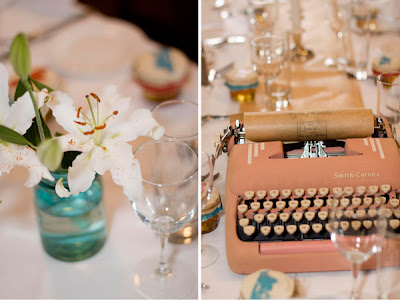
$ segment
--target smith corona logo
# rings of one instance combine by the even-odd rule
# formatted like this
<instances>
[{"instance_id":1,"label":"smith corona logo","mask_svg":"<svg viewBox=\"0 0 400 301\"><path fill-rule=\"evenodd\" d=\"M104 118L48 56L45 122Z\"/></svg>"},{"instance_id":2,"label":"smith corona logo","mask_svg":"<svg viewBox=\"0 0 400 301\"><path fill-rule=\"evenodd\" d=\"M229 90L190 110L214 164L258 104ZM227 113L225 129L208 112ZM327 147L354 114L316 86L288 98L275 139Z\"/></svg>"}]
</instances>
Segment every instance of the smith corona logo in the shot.
<instances>
[{"instance_id":1,"label":"smith corona logo","mask_svg":"<svg viewBox=\"0 0 400 301\"><path fill-rule=\"evenodd\" d=\"M371 178L380 177L380 173L378 172L355 172L341 173L335 172L333 176L334 179L338 179L355 178Z\"/></svg>"}]
</instances>

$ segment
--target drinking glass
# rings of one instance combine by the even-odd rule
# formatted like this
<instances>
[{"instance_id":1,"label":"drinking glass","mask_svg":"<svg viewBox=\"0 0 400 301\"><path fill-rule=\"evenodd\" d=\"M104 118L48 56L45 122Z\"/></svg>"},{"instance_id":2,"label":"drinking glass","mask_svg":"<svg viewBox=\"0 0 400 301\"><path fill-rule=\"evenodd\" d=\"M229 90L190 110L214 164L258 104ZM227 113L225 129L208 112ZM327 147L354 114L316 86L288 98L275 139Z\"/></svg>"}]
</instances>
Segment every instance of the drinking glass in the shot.
<instances>
[{"instance_id":1,"label":"drinking glass","mask_svg":"<svg viewBox=\"0 0 400 301\"><path fill-rule=\"evenodd\" d=\"M331 239L338 251L350 262L353 278L352 288L350 296L350 299L359 299L360 295L358 276L361 264L367 260L373 255L381 251L381 248L385 234L386 226L384 211L376 202L368 208L364 214L360 213L357 207L354 207L354 204L345 208L338 199L334 199L329 214L329 227ZM371 210L375 210L375 215L371 217L373 215ZM382 199L380 203L384 203Z\"/></svg>"},{"instance_id":2,"label":"drinking glass","mask_svg":"<svg viewBox=\"0 0 400 301\"><path fill-rule=\"evenodd\" d=\"M251 40L251 52L253 65L253 69L258 73L258 75L263 77L265 87L266 103L270 110L276 110L276 105L272 102L271 93L271 86L274 79L279 75L283 68L287 59L288 59L287 42L282 38L274 36L259 36L261 37L256 37Z\"/></svg>"},{"instance_id":3,"label":"drinking glass","mask_svg":"<svg viewBox=\"0 0 400 301\"><path fill-rule=\"evenodd\" d=\"M400 72L387 72L381 74L377 76L378 97L377 108L378 114L384 117L388 120L392 127L398 131L400 130ZM396 134L400 136L400 131Z\"/></svg>"},{"instance_id":4,"label":"drinking glass","mask_svg":"<svg viewBox=\"0 0 400 301\"><path fill-rule=\"evenodd\" d=\"M177 231L186 225L193 217L197 209L198 173L198 165L197 154L186 143L175 141L151 141L141 146L134 152L139 162L143 180L140 196L136 199L130 200L134 211L143 222L160 236L161 246L161 253L158 265L155 258L144 259L135 267L134 283L139 293L145 297L153 299L171 299L182 298L188 294L193 287L195 275L191 267L187 266L180 262L176 262L173 266L169 265L165 251L166 239L169 234Z\"/></svg>"},{"instance_id":5,"label":"drinking glass","mask_svg":"<svg viewBox=\"0 0 400 301\"><path fill-rule=\"evenodd\" d=\"M279 0L248 0L249 6L250 6L249 19L251 30L257 35L262 35L268 33L272 33L274 26L277 21L279 13Z\"/></svg>"},{"instance_id":6,"label":"drinking glass","mask_svg":"<svg viewBox=\"0 0 400 301\"><path fill-rule=\"evenodd\" d=\"M213 187L213 165L211 160L209 156L206 152L201 152L201 207L203 208L210 199ZM219 257L219 253L217 249L213 246L206 244L201 244L201 267L204 268L214 263Z\"/></svg>"}]
</instances>

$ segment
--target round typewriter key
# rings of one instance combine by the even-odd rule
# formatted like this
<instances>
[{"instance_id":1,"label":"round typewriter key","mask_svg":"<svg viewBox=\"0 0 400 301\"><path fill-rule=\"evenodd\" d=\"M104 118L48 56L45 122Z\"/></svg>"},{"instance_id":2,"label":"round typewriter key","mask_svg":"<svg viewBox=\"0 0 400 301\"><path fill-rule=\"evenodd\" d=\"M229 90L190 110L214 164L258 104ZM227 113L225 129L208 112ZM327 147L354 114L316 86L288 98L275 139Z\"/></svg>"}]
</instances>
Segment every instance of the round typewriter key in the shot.
<instances>
[{"instance_id":1,"label":"round typewriter key","mask_svg":"<svg viewBox=\"0 0 400 301\"><path fill-rule=\"evenodd\" d=\"M389 202L393 208L395 208L399 206L399 199L390 199Z\"/></svg>"},{"instance_id":2,"label":"round typewriter key","mask_svg":"<svg viewBox=\"0 0 400 301\"><path fill-rule=\"evenodd\" d=\"M273 207L273 202L269 201L265 201L263 204L264 209L269 210L271 210Z\"/></svg>"},{"instance_id":3,"label":"round typewriter key","mask_svg":"<svg viewBox=\"0 0 400 301\"><path fill-rule=\"evenodd\" d=\"M354 207L359 207L362 203L362 199L357 197L353 197L355 198L352 198L352 203Z\"/></svg>"},{"instance_id":4,"label":"round typewriter key","mask_svg":"<svg viewBox=\"0 0 400 301\"><path fill-rule=\"evenodd\" d=\"M297 230L297 226L295 225L287 225L286 228L287 232L293 235Z\"/></svg>"},{"instance_id":5,"label":"round typewriter key","mask_svg":"<svg viewBox=\"0 0 400 301\"><path fill-rule=\"evenodd\" d=\"M351 227L356 231L358 231L360 228L362 224L361 221L353 220L355 221L351 221Z\"/></svg>"},{"instance_id":6,"label":"round typewriter key","mask_svg":"<svg viewBox=\"0 0 400 301\"><path fill-rule=\"evenodd\" d=\"M307 191L307 195L311 197L314 197L317 193L317 189L315 188L308 188Z\"/></svg>"},{"instance_id":7,"label":"round typewriter key","mask_svg":"<svg viewBox=\"0 0 400 301\"><path fill-rule=\"evenodd\" d=\"M301 233L306 234L309 232L310 228L311 227L307 224L301 224L299 227L299 228L301 232Z\"/></svg>"},{"instance_id":8,"label":"round typewriter key","mask_svg":"<svg viewBox=\"0 0 400 301\"><path fill-rule=\"evenodd\" d=\"M239 225L242 227L248 226L249 224L249 219L247 218L243 218L239 220Z\"/></svg>"},{"instance_id":9,"label":"round typewriter key","mask_svg":"<svg viewBox=\"0 0 400 301\"><path fill-rule=\"evenodd\" d=\"M400 210L396 209L397 210L393 210L395 211L393 212L397 219L398 217L400 220Z\"/></svg>"},{"instance_id":10,"label":"round typewriter key","mask_svg":"<svg viewBox=\"0 0 400 301\"><path fill-rule=\"evenodd\" d=\"M397 219L391 219L389 222L390 227L395 230L400 226L400 221Z\"/></svg>"},{"instance_id":11,"label":"round typewriter key","mask_svg":"<svg viewBox=\"0 0 400 301\"><path fill-rule=\"evenodd\" d=\"M279 216L280 220L284 222L285 222L289 219L290 215L289 213L280 213Z\"/></svg>"},{"instance_id":12,"label":"round typewriter key","mask_svg":"<svg viewBox=\"0 0 400 301\"><path fill-rule=\"evenodd\" d=\"M340 200L340 204L344 207L348 207L350 203L350 200L347 198L343 198Z\"/></svg>"},{"instance_id":13,"label":"round typewriter key","mask_svg":"<svg viewBox=\"0 0 400 301\"><path fill-rule=\"evenodd\" d=\"M253 211L258 211L260 208L260 203L258 202L252 202L250 205L251 209L255 210Z\"/></svg>"},{"instance_id":14,"label":"round typewriter key","mask_svg":"<svg viewBox=\"0 0 400 301\"><path fill-rule=\"evenodd\" d=\"M299 203L297 200L291 200L290 202L289 200L289 204L288 202L290 208L295 209L298 207Z\"/></svg>"},{"instance_id":15,"label":"round typewriter key","mask_svg":"<svg viewBox=\"0 0 400 301\"><path fill-rule=\"evenodd\" d=\"M283 197L288 198L291 196L291 190L289 189L283 189L281 192L281 194Z\"/></svg>"},{"instance_id":16,"label":"round typewriter key","mask_svg":"<svg viewBox=\"0 0 400 301\"><path fill-rule=\"evenodd\" d=\"M273 213L269 213L267 216L268 221L272 223L274 223L277 218L277 214Z\"/></svg>"},{"instance_id":17,"label":"round typewriter key","mask_svg":"<svg viewBox=\"0 0 400 301\"><path fill-rule=\"evenodd\" d=\"M339 201L338 199L334 199L328 198L327 201L327 205L331 207L334 205L337 206L339 205Z\"/></svg>"},{"instance_id":18,"label":"round typewriter key","mask_svg":"<svg viewBox=\"0 0 400 301\"><path fill-rule=\"evenodd\" d=\"M369 209L367 213L371 218L372 216L372 218L376 216L377 212L376 209Z\"/></svg>"},{"instance_id":19,"label":"round typewriter key","mask_svg":"<svg viewBox=\"0 0 400 301\"><path fill-rule=\"evenodd\" d=\"M353 210L345 210L343 214L344 214L345 217L350 219L353 218L354 213Z\"/></svg>"},{"instance_id":20,"label":"round typewriter key","mask_svg":"<svg viewBox=\"0 0 400 301\"><path fill-rule=\"evenodd\" d=\"M364 186L357 186L356 189L357 194L362 195L366 192L366 187Z\"/></svg>"},{"instance_id":21,"label":"round typewriter key","mask_svg":"<svg viewBox=\"0 0 400 301\"><path fill-rule=\"evenodd\" d=\"M309 211L307 213L306 211L304 215L305 217L308 221L312 221L315 217L315 212Z\"/></svg>"},{"instance_id":22,"label":"round typewriter key","mask_svg":"<svg viewBox=\"0 0 400 301\"><path fill-rule=\"evenodd\" d=\"M325 229L329 232L330 232L330 223L326 223L325 225Z\"/></svg>"},{"instance_id":23,"label":"round typewriter key","mask_svg":"<svg viewBox=\"0 0 400 301\"><path fill-rule=\"evenodd\" d=\"M363 225L366 229L370 229L372 227L372 223L373 224L371 220L364 220L362 223Z\"/></svg>"},{"instance_id":24,"label":"round typewriter key","mask_svg":"<svg viewBox=\"0 0 400 301\"><path fill-rule=\"evenodd\" d=\"M245 191L244 195L247 200L249 200L253 199L254 195L254 191Z\"/></svg>"},{"instance_id":25,"label":"round typewriter key","mask_svg":"<svg viewBox=\"0 0 400 301\"><path fill-rule=\"evenodd\" d=\"M352 187L344 187L344 188L343 190L345 195L350 196L354 193L354 188Z\"/></svg>"},{"instance_id":26,"label":"round typewriter key","mask_svg":"<svg viewBox=\"0 0 400 301\"><path fill-rule=\"evenodd\" d=\"M322 224L318 223L312 225L312 229L316 234L317 232L317 234L321 232L323 228Z\"/></svg>"},{"instance_id":27,"label":"round typewriter key","mask_svg":"<svg viewBox=\"0 0 400 301\"><path fill-rule=\"evenodd\" d=\"M370 197L364 197L364 200L363 201L366 206L370 206L373 202L373 199Z\"/></svg>"},{"instance_id":28,"label":"round typewriter key","mask_svg":"<svg viewBox=\"0 0 400 301\"><path fill-rule=\"evenodd\" d=\"M269 226L262 226L260 229L261 233L266 236L269 235L270 231L271 231L271 227Z\"/></svg>"},{"instance_id":29,"label":"round typewriter key","mask_svg":"<svg viewBox=\"0 0 400 301\"><path fill-rule=\"evenodd\" d=\"M320 211L319 213L318 211L318 216L322 221L326 220L328 216L328 212L326 211Z\"/></svg>"},{"instance_id":30,"label":"round typewriter key","mask_svg":"<svg viewBox=\"0 0 400 301\"><path fill-rule=\"evenodd\" d=\"M337 211L336 214L336 218L340 220L341 219L343 215L343 211Z\"/></svg>"},{"instance_id":31,"label":"round typewriter key","mask_svg":"<svg viewBox=\"0 0 400 301\"><path fill-rule=\"evenodd\" d=\"M303 213L301 212L294 212L292 215L295 220L295 221L299 222L301 221L303 217Z\"/></svg>"},{"instance_id":32,"label":"round typewriter key","mask_svg":"<svg viewBox=\"0 0 400 301\"><path fill-rule=\"evenodd\" d=\"M324 197L328 195L329 193L329 189L327 188L320 188L319 190L319 194Z\"/></svg>"},{"instance_id":33,"label":"round typewriter key","mask_svg":"<svg viewBox=\"0 0 400 301\"><path fill-rule=\"evenodd\" d=\"M266 196L266 191L264 190L258 190L256 193L257 197L260 199L264 199Z\"/></svg>"},{"instance_id":34,"label":"round typewriter key","mask_svg":"<svg viewBox=\"0 0 400 301\"><path fill-rule=\"evenodd\" d=\"M249 236L253 235L255 231L255 227L252 225L248 225L250 226L245 226L243 229L244 233L248 236Z\"/></svg>"},{"instance_id":35,"label":"round typewriter key","mask_svg":"<svg viewBox=\"0 0 400 301\"><path fill-rule=\"evenodd\" d=\"M381 185L381 191L385 193L389 193L391 189L391 186L387 184L383 184L385 185Z\"/></svg>"},{"instance_id":36,"label":"round typewriter key","mask_svg":"<svg viewBox=\"0 0 400 301\"><path fill-rule=\"evenodd\" d=\"M284 201L278 201L277 200L276 205L277 208L282 210L283 209L286 207L286 202Z\"/></svg>"},{"instance_id":37,"label":"round typewriter key","mask_svg":"<svg viewBox=\"0 0 400 301\"><path fill-rule=\"evenodd\" d=\"M254 219L258 224L259 222L259 224L263 222L264 218L264 215L262 214L258 214L254 215Z\"/></svg>"},{"instance_id":38,"label":"round typewriter key","mask_svg":"<svg viewBox=\"0 0 400 301\"><path fill-rule=\"evenodd\" d=\"M244 214L246 213L248 209L247 205L243 204L239 205L238 206L238 211L243 214Z\"/></svg>"},{"instance_id":39,"label":"round typewriter key","mask_svg":"<svg viewBox=\"0 0 400 301\"><path fill-rule=\"evenodd\" d=\"M315 199L314 202L314 206L317 208L321 208L324 204L324 200L320 199Z\"/></svg>"},{"instance_id":40,"label":"round typewriter key","mask_svg":"<svg viewBox=\"0 0 400 301\"><path fill-rule=\"evenodd\" d=\"M380 225L387 227L386 226L386 222L387 224L386 220L377 220L379 219L373 221L374 226L378 228Z\"/></svg>"},{"instance_id":41,"label":"round typewriter key","mask_svg":"<svg viewBox=\"0 0 400 301\"><path fill-rule=\"evenodd\" d=\"M378 206L379 206L385 203L385 199L381 197L375 197L374 200L374 204Z\"/></svg>"},{"instance_id":42,"label":"round typewriter key","mask_svg":"<svg viewBox=\"0 0 400 301\"><path fill-rule=\"evenodd\" d=\"M374 185L373 186L369 186L368 188L368 192L371 194L376 194L378 192L379 188L378 186Z\"/></svg>"},{"instance_id":43,"label":"round typewriter key","mask_svg":"<svg viewBox=\"0 0 400 301\"><path fill-rule=\"evenodd\" d=\"M297 197L302 197L304 194L304 189L295 189L294 192Z\"/></svg>"},{"instance_id":44,"label":"round typewriter key","mask_svg":"<svg viewBox=\"0 0 400 301\"><path fill-rule=\"evenodd\" d=\"M389 208L387 208L383 209L385 210L385 217L388 219L392 217L393 213L393 211Z\"/></svg>"},{"instance_id":45,"label":"round typewriter key","mask_svg":"<svg viewBox=\"0 0 400 301\"><path fill-rule=\"evenodd\" d=\"M358 218L362 219L366 218L367 215L365 210L360 209L356 211L356 214Z\"/></svg>"},{"instance_id":46,"label":"round typewriter key","mask_svg":"<svg viewBox=\"0 0 400 301\"><path fill-rule=\"evenodd\" d=\"M340 187L336 187L332 188L332 190L333 194L337 197L340 197L343 193L343 189Z\"/></svg>"},{"instance_id":47,"label":"round typewriter key","mask_svg":"<svg viewBox=\"0 0 400 301\"><path fill-rule=\"evenodd\" d=\"M270 190L269 193L270 197L275 199L276 198L279 196L279 190Z\"/></svg>"},{"instance_id":48,"label":"round typewriter key","mask_svg":"<svg viewBox=\"0 0 400 301\"><path fill-rule=\"evenodd\" d=\"M278 235L279 235L283 234L285 228L283 227L285 226L278 225L276 226L274 226L274 232Z\"/></svg>"},{"instance_id":49,"label":"round typewriter key","mask_svg":"<svg viewBox=\"0 0 400 301\"><path fill-rule=\"evenodd\" d=\"M334 221L332 224L332 226L334 229L338 229L339 225L339 222L338 221Z\"/></svg>"},{"instance_id":50,"label":"round typewriter key","mask_svg":"<svg viewBox=\"0 0 400 301\"><path fill-rule=\"evenodd\" d=\"M343 231L347 231L350 226L350 223L347 221L341 221L340 224L340 228L344 229L343 230Z\"/></svg>"},{"instance_id":51,"label":"round typewriter key","mask_svg":"<svg viewBox=\"0 0 400 301\"><path fill-rule=\"evenodd\" d=\"M304 209L308 209L310 207L311 203L311 201L307 199L301 201L301 205Z\"/></svg>"}]
</instances>

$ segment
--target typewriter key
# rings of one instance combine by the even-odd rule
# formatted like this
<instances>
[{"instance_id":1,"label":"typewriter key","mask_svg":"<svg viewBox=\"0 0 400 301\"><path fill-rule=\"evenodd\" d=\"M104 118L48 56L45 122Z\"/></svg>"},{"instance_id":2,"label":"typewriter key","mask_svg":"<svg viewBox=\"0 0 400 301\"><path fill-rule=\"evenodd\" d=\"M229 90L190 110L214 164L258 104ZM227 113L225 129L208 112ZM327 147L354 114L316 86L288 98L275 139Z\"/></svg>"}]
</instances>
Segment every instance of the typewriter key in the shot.
<instances>
[{"instance_id":1,"label":"typewriter key","mask_svg":"<svg viewBox=\"0 0 400 301\"><path fill-rule=\"evenodd\" d=\"M301 205L304 209L308 209L310 207L311 203L311 201L307 199L301 201Z\"/></svg>"},{"instance_id":2,"label":"typewriter key","mask_svg":"<svg viewBox=\"0 0 400 301\"><path fill-rule=\"evenodd\" d=\"M391 189L391 186L387 184L383 184L385 185L381 185L381 191L385 193L389 193Z\"/></svg>"},{"instance_id":3,"label":"typewriter key","mask_svg":"<svg viewBox=\"0 0 400 301\"><path fill-rule=\"evenodd\" d=\"M249 219L247 218L243 218L239 220L239 225L242 227L248 226L249 224Z\"/></svg>"},{"instance_id":4,"label":"typewriter key","mask_svg":"<svg viewBox=\"0 0 400 301\"><path fill-rule=\"evenodd\" d=\"M289 201L289 207L293 209L296 209L298 207L299 203L297 200L293 200Z\"/></svg>"},{"instance_id":5,"label":"typewriter key","mask_svg":"<svg viewBox=\"0 0 400 301\"><path fill-rule=\"evenodd\" d=\"M366 187L364 186L357 186L356 189L357 194L362 195L366 192Z\"/></svg>"},{"instance_id":6,"label":"typewriter key","mask_svg":"<svg viewBox=\"0 0 400 301\"><path fill-rule=\"evenodd\" d=\"M329 232L330 232L330 223L326 223L325 225L325 229Z\"/></svg>"},{"instance_id":7,"label":"typewriter key","mask_svg":"<svg viewBox=\"0 0 400 301\"><path fill-rule=\"evenodd\" d=\"M373 221L374 226L378 228L379 227L382 225L382 226L386 227L386 220L379 220L377 219Z\"/></svg>"},{"instance_id":8,"label":"typewriter key","mask_svg":"<svg viewBox=\"0 0 400 301\"><path fill-rule=\"evenodd\" d=\"M379 188L378 186L374 185L373 186L369 186L368 188L368 192L373 195L374 194L376 194L378 192Z\"/></svg>"},{"instance_id":9,"label":"typewriter key","mask_svg":"<svg viewBox=\"0 0 400 301\"><path fill-rule=\"evenodd\" d=\"M276 201L276 206L277 208L282 210L283 209L285 208L286 204L286 202L284 201L278 201L277 203Z\"/></svg>"},{"instance_id":10,"label":"typewriter key","mask_svg":"<svg viewBox=\"0 0 400 301\"><path fill-rule=\"evenodd\" d=\"M336 214L336 218L340 220L341 219L343 215L343 211L337 211Z\"/></svg>"},{"instance_id":11,"label":"typewriter key","mask_svg":"<svg viewBox=\"0 0 400 301\"><path fill-rule=\"evenodd\" d=\"M254 195L254 191L245 191L244 195L247 200L249 200L253 199Z\"/></svg>"},{"instance_id":12,"label":"typewriter key","mask_svg":"<svg viewBox=\"0 0 400 301\"><path fill-rule=\"evenodd\" d=\"M399 199L390 199L389 201L392 207L395 208L399 206Z\"/></svg>"},{"instance_id":13,"label":"typewriter key","mask_svg":"<svg viewBox=\"0 0 400 301\"><path fill-rule=\"evenodd\" d=\"M314 197L316 195L317 191L317 189L315 188L308 188L307 191L307 195L311 196L309 197Z\"/></svg>"},{"instance_id":14,"label":"typewriter key","mask_svg":"<svg viewBox=\"0 0 400 301\"><path fill-rule=\"evenodd\" d=\"M303 213L301 212L294 212L292 215L295 220L295 221L299 222L301 221L303 217Z\"/></svg>"},{"instance_id":15,"label":"typewriter key","mask_svg":"<svg viewBox=\"0 0 400 301\"><path fill-rule=\"evenodd\" d=\"M310 225L306 224L301 224L299 227L299 228L301 232L301 233L306 234L308 233L310 229Z\"/></svg>"},{"instance_id":16,"label":"typewriter key","mask_svg":"<svg viewBox=\"0 0 400 301\"><path fill-rule=\"evenodd\" d=\"M360 228L362 224L361 221L353 220L355 221L351 221L351 227L356 231L358 231Z\"/></svg>"},{"instance_id":17,"label":"typewriter key","mask_svg":"<svg viewBox=\"0 0 400 301\"><path fill-rule=\"evenodd\" d=\"M354 193L354 188L352 187L344 187L344 188L343 190L345 195L350 196Z\"/></svg>"},{"instance_id":18,"label":"typewriter key","mask_svg":"<svg viewBox=\"0 0 400 301\"><path fill-rule=\"evenodd\" d=\"M258 202L253 202L250 204L251 210L252 208L255 212L259 210L260 208L260 203Z\"/></svg>"},{"instance_id":19,"label":"typewriter key","mask_svg":"<svg viewBox=\"0 0 400 301\"><path fill-rule=\"evenodd\" d=\"M293 235L297 230L297 226L295 225L288 225L287 224L286 229L288 233Z\"/></svg>"},{"instance_id":20,"label":"typewriter key","mask_svg":"<svg viewBox=\"0 0 400 301\"><path fill-rule=\"evenodd\" d=\"M281 194L283 197L288 198L291 196L291 190L289 189L283 189L281 192Z\"/></svg>"},{"instance_id":21,"label":"typewriter key","mask_svg":"<svg viewBox=\"0 0 400 301\"><path fill-rule=\"evenodd\" d=\"M340 200L340 204L344 207L348 207L350 203L350 200L347 198L343 198Z\"/></svg>"},{"instance_id":22,"label":"typewriter key","mask_svg":"<svg viewBox=\"0 0 400 301\"><path fill-rule=\"evenodd\" d=\"M278 197L279 195L279 190L271 190L270 189L269 194L271 197L272 198L274 199Z\"/></svg>"},{"instance_id":23,"label":"typewriter key","mask_svg":"<svg viewBox=\"0 0 400 301\"><path fill-rule=\"evenodd\" d=\"M264 218L264 215L262 214L258 214L254 215L254 219L258 224L259 222L259 224L263 222Z\"/></svg>"},{"instance_id":24,"label":"typewriter key","mask_svg":"<svg viewBox=\"0 0 400 301\"><path fill-rule=\"evenodd\" d=\"M315 199L314 202L314 206L317 208L321 208L324 204L324 200L320 199Z\"/></svg>"},{"instance_id":25,"label":"typewriter key","mask_svg":"<svg viewBox=\"0 0 400 301\"><path fill-rule=\"evenodd\" d=\"M357 217L361 219L366 218L367 215L365 210L360 209L356 211L356 213Z\"/></svg>"},{"instance_id":26,"label":"typewriter key","mask_svg":"<svg viewBox=\"0 0 400 301\"><path fill-rule=\"evenodd\" d=\"M260 229L261 233L266 236L270 234L271 228L270 226L262 226Z\"/></svg>"},{"instance_id":27,"label":"typewriter key","mask_svg":"<svg viewBox=\"0 0 400 301\"><path fill-rule=\"evenodd\" d=\"M295 189L294 192L296 196L300 198L301 197L304 195L304 189Z\"/></svg>"},{"instance_id":28,"label":"typewriter key","mask_svg":"<svg viewBox=\"0 0 400 301\"><path fill-rule=\"evenodd\" d=\"M270 223L274 223L277 218L277 214L273 213L269 213L267 216L267 218Z\"/></svg>"},{"instance_id":29,"label":"typewriter key","mask_svg":"<svg viewBox=\"0 0 400 301\"><path fill-rule=\"evenodd\" d=\"M319 194L324 197L328 195L329 193L329 189L327 188L320 188L319 190Z\"/></svg>"},{"instance_id":30,"label":"typewriter key","mask_svg":"<svg viewBox=\"0 0 400 301\"><path fill-rule=\"evenodd\" d=\"M343 193L343 189L340 187L336 187L332 188L332 190L333 194L337 197L340 197Z\"/></svg>"},{"instance_id":31,"label":"typewriter key","mask_svg":"<svg viewBox=\"0 0 400 301\"><path fill-rule=\"evenodd\" d=\"M363 199L365 205L368 207L373 203L373 199L370 197L364 197L364 201Z\"/></svg>"},{"instance_id":32,"label":"typewriter key","mask_svg":"<svg viewBox=\"0 0 400 301\"><path fill-rule=\"evenodd\" d=\"M344 214L345 217L349 219L353 218L354 213L353 210L345 210L343 214Z\"/></svg>"},{"instance_id":33,"label":"typewriter key","mask_svg":"<svg viewBox=\"0 0 400 301\"><path fill-rule=\"evenodd\" d=\"M347 231L350 226L350 223L347 221L341 221L340 224L340 228L344 230L342 231Z\"/></svg>"},{"instance_id":34,"label":"typewriter key","mask_svg":"<svg viewBox=\"0 0 400 301\"><path fill-rule=\"evenodd\" d=\"M370 209L369 209L367 213L371 218L375 217L377 213L376 209L372 209L374 208Z\"/></svg>"},{"instance_id":35,"label":"typewriter key","mask_svg":"<svg viewBox=\"0 0 400 301\"><path fill-rule=\"evenodd\" d=\"M339 200L337 199L328 198L327 201L326 200L328 206L332 207L333 205L338 206L339 204Z\"/></svg>"},{"instance_id":36,"label":"typewriter key","mask_svg":"<svg viewBox=\"0 0 400 301\"><path fill-rule=\"evenodd\" d=\"M400 226L400 221L397 219L391 219L389 222L390 227L395 230Z\"/></svg>"},{"instance_id":37,"label":"typewriter key","mask_svg":"<svg viewBox=\"0 0 400 301\"><path fill-rule=\"evenodd\" d=\"M378 206L379 206L385 203L386 199L385 201L385 198L381 197L375 197L374 200L374 204Z\"/></svg>"},{"instance_id":38,"label":"typewriter key","mask_svg":"<svg viewBox=\"0 0 400 301\"><path fill-rule=\"evenodd\" d=\"M397 219L398 217L400 220L400 210L394 210L394 212L393 212Z\"/></svg>"},{"instance_id":39,"label":"typewriter key","mask_svg":"<svg viewBox=\"0 0 400 301\"><path fill-rule=\"evenodd\" d=\"M372 223L373 224L371 220L364 220L362 223L363 225L366 229L370 229L372 227Z\"/></svg>"},{"instance_id":40,"label":"typewriter key","mask_svg":"<svg viewBox=\"0 0 400 301\"><path fill-rule=\"evenodd\" d=\"M253 235L255 231L255 227L251 225L247 226L246 225L243 229L244 233L248 236L249 236Z\"/></svg>"},{"instance_id":41,"label":"typewriter key","mask_svg":"<svg viewBox=\"0 0 400 301\"><path fill-rule=\"evenodd\" d=\"M388 219L392 217L393 213L393 211L389 208L387 208L383 209L385 210L385 217Z\"/></svg>"},{"instance_id":42,"label":"typewriter key","mask_svg":"<svg viewBox=\"0 0 400 301\"><path fill-rule=\"evenodd\" d=\"M317 233L320 233L323 228L322 224L318 223L312 225L312 229L315 233L319 234Z\"/></svg>"},{"instance_id":43,"label":"typewriter key","mask_svg":"<svg viewBox=\"0 0 400 301\"><path fill-rule=\"evenodd\" d=\"M257 197L260 199L264 199L266 196L266 191L264 190L258 190L256 193Z\"/></svg>"},{"instance_id":44,"label":"typewriter key","mask_svg":"<svg viewBox=\"0 0 400 301\"><path fill-rule=\"evenodd\" d=\"M284 222L285 222L289 219L290 215L289 213L280 213L279 216L280 220Z\"/></svg>"},{"instance_id":45,"label":"typewriter key","mask_svg":"<svg viewBox=\"0 0 400 301\"><path fill-rule=\"evenodd\" d=\"M285 227L284 229L284 226L278 225L276 226L274 226L274 232L278 235L282 235L284 231Z\"/></svg>"},{"instance_id":46,"label":"typewriter key","mask_svg":"<svg viewBox=\"0 0 400 301\"><path fill-rule=\"evenodd\" d=\"M271 201L265 201L263 204L264 209L269 210L271 210L273 207L273 202Z\"/></svg>"},{"instance_id":47,"label":"typewriter key","mask_svg":"<svg viewBox=\"0 0 400 301\"><path fill-rule=\"evenodd\" d=\"M238 211L243 214L244 214L246 213L248 209L247 205L243 204L239 205L238 206Z\"/></svg>"},{"instance_id":48,"label":"typewriter key","mask_svg":"<svg viewBox=\"0 0 400 301\"><path fill-rule=\"evenodd\" d=\"M304 215L307 220L311 222L315 217L315 212L309 211L307 213L306 211Z\"/></svg>"},{"instance_id":49,"label":"typewriter key","mask_svg":"<svg viewBox=\"0 0 400 301\"><path fill-rule=\"evenodd\" d=\"M352 203L354 207L359 207L362 203L362 199L357 197L353 197L355 198L352 198Z\"/></svg>"},{"instance_id":50,"label":"typewriter key","mask_svg":"<svg viewBox=\"0 0 400 301\"><path fill-rule=\"evenodd\" d=\"M319 213L318 211L318 216L322 221L326 220L328 216L328 212L326 211L320 211Z\"/></svg>"}]
</instances>

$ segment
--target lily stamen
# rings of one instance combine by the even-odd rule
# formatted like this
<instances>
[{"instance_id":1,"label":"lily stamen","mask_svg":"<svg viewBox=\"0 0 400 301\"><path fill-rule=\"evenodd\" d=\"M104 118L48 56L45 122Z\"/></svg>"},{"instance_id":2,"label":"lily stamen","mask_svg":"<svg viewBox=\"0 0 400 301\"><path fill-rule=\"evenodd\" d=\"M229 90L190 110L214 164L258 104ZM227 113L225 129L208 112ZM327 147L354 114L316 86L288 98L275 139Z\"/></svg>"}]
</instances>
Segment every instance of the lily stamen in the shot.
<instances>
[{"instance_id":1,"label":"lily stamen","mask_svg":"<svg viewBox=\"0 0 400 301\"><path fill-rule=\"evenodd\" d=\"M99 102L101 102L99 97L94 93L90 93L91 96L97 100L97 102L101 103Z\"/></svg>"},{"instance_id":2,"label":"lily stamen","mask_svg":"<svg viewBox=\"0 0 400 301\"><path fill-rule=\"evenodd\" d=\"M76 123L83 126L87 125L87 123L86 122L74 121Z\"/></svg>"},{"instance_id":3,"label":"lily stamen","mask_svg":"<svg viewBox=\"0 0 400 301\"><path fill-rule=\"evenodd\" d=\"M103 124L103 125L95 127L95 130L101 130L105 128L106 127L106 123Z\"/></svg>"},{"instance_id":4,"label":"lily stamen","mask_svg":"<svg viewBox=\"0 0 400 301\"><path fill-rule=\"evenodd\" d=\"M101 122L104 123L110 118L113 116L118 114L118 111L115 111L107 117Z\"/></svg>"},{"instance_id":5,"label":"lily stamen","mask_svg":"<svg viewBox=\"0 0 400 301\"><path fill-rule=\"evenodd\" d=\"M82 106L78 108L77 113L77 118L81 117L80 116L80 114L82 107Z\"/></svg>"},{"instance_id":6,"label":"lily stamen","mask_svg":"<svg viewBox=\"0 0 400 301\"><path fill-rule=\"evenodd\" d=\"M86 95L86 98L88 102L89 106L93 119L94 125L97 126L97 121L94 115L93 109L91 103L89 96L90 95Z\"/></svg>"},{"instance_id":7,"label":"lily stamen","mask_svg":"<svg viewBox=\"0 0 400 301\"><path fill-rule=\"evenodd\" d=\"M89 135L94 134L95 130L93 128L93 130L82 133L85 135Z\"/></svg>"}]
</instances>

